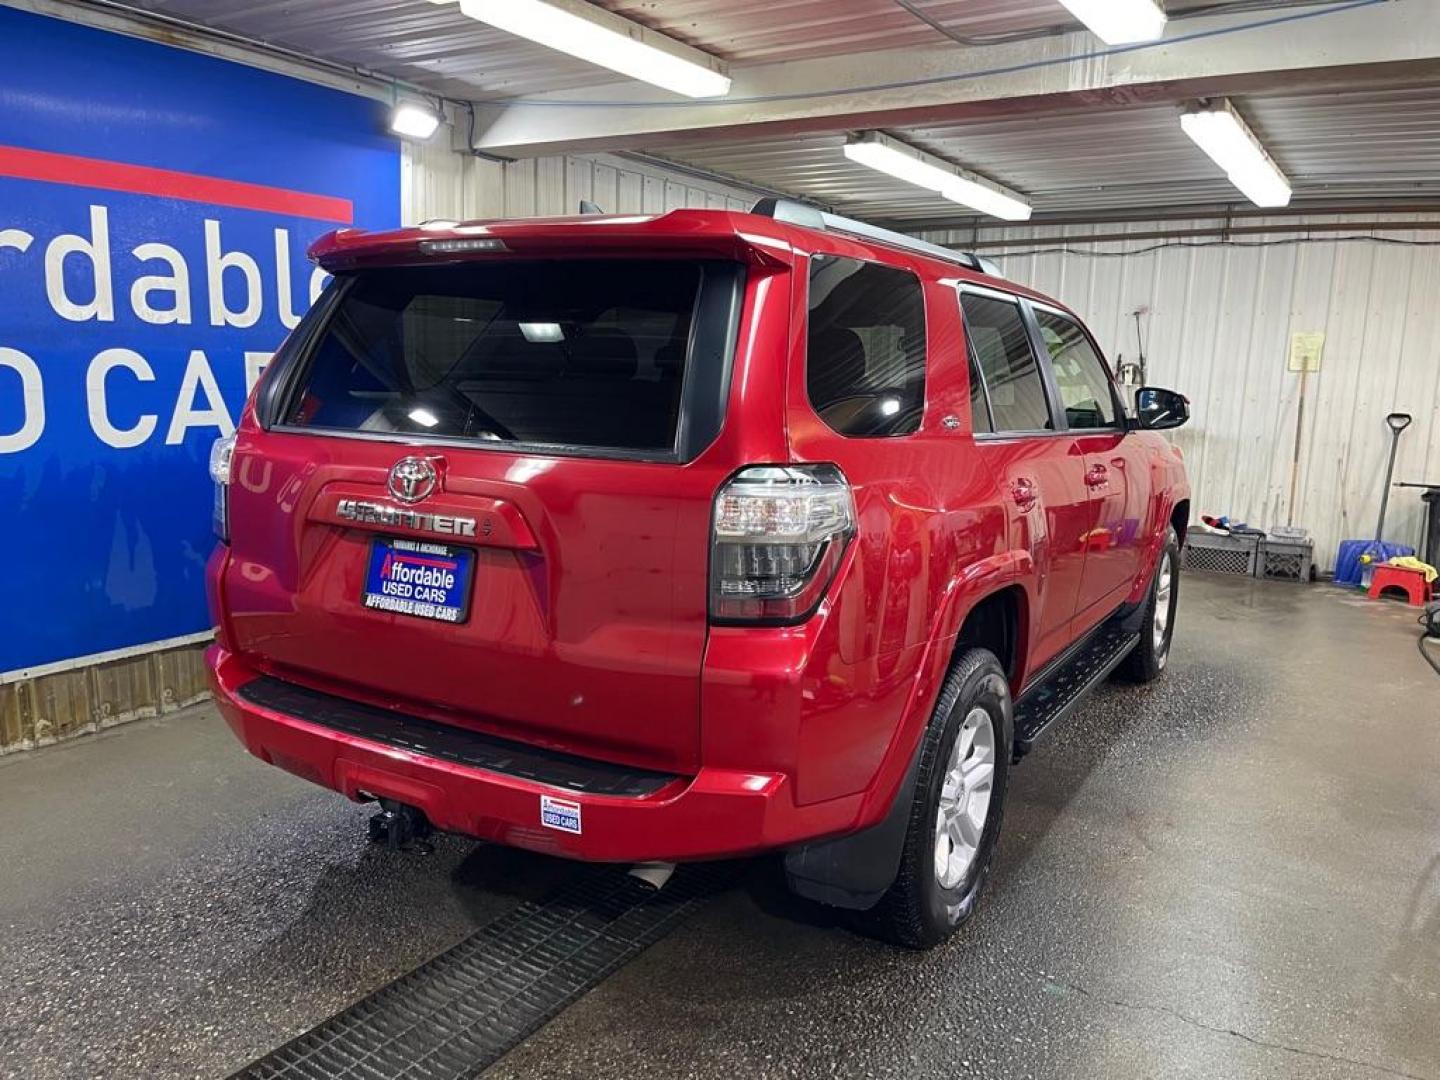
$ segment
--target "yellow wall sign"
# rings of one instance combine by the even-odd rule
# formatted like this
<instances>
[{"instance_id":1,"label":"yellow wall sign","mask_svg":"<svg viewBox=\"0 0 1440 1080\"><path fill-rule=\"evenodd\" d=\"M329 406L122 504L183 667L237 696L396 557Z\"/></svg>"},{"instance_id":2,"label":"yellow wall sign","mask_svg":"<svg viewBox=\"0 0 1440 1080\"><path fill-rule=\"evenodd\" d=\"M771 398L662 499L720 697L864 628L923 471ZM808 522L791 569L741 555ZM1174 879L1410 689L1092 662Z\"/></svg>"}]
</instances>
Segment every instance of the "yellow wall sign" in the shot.
<instances>
[{"instance_id":1,"label":"yellow wall sign","mask_svg":"<svg viewBox=\"0 0 1440 1080\"><path fill-rule=\"evenodd\" d=\"M1325 337L1324 332L1299 332L1292 334L1287 368L1293 372L1319 372Z\"/></svg>"}]
</instances>

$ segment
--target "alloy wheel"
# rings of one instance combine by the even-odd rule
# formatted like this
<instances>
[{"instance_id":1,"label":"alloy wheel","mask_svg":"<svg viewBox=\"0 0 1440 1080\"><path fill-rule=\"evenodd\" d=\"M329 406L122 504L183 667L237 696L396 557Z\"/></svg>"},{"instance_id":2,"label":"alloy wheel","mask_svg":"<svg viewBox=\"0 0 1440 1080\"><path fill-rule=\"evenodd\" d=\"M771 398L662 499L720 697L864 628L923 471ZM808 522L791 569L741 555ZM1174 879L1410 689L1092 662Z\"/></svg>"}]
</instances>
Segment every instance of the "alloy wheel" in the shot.
<instances>
[{"instance_id":1,"label":"alloy wheel","mask_svg":"<svg viewBox=\"0 0 1440 1080\"><path fill-rule=\"evenodd\" d=\"M1163 554L1157 577L1152 633L1153 637L1153 648L1159 663L1163 666L1168 650L1168 641L1167 637L1172 611L1173 572L1171 554L1167 551Z\"/></svg>"},{"instance_id":2,"label":"alloy wheel","mask_svg":"<svg viewBox=\"0 0 1440 1080\"><path fill-rule=\"evenodd\" d=\"M995 729L990 715L984 708L975 707L966 716L955 739L944 777L935 823L934 860L936 878L944 889L954 889L962 882L978 856L993 793L996 756Z\"/></svg>"}]
</instances>

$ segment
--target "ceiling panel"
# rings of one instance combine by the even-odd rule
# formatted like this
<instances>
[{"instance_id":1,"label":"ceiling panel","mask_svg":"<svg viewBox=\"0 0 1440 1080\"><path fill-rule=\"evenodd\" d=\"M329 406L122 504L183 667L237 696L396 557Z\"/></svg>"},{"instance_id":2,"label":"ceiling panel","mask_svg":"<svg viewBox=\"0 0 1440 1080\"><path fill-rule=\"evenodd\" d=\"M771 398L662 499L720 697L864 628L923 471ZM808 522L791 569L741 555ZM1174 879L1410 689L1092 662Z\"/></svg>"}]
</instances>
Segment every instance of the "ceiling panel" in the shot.
<instances>
[{"instance_id":1,"label":"ceiling panel","mask_svg":"<svg viewBox=\"0 0 1440 1080\"><path fill-rule=\"evenodd\" d=\"M741 64L792 61L854 52L941 44L946 37L896 0L732 0L726 4L710 0L608 0L602 5ZM909 0L909 5L953 35L978 39L1074 23L1073 17L1055 0ZM1175 4L1176 10L1202 2Z\"/></svg>"},{"instance_id":2,"label":"ceiling panel","mask_svg":"<svg viewBox=\"0 0 1440 1080\"><path fill-rule=\"evenodd\" d=\"M460 98L502 98L611 82L611 74L461 16L457 5L415 0L138 0L138 6L340 63L360 66ZM1238 197L1230 185L1182 134L1175 117L1180 102L965 121L892 132L1031 196L1039 213L1063 213L1230 202ZM1295 184L1299 200L1440 194L1440 88L1241 98L1241 108ZM932 46L946 39L898 0L602 0L602 5L729 59L734 67L836 56L863 50ZM848 212L895 221L917 221L966 213L954 204L849 163L842 156L843 133L713 142L663 151L671 159L753 183L818 199ZM1064 24L1069 15L1057 0L905 0L951 34L971 38L1020 33ZM1207 5L1212 0L1169 0L1172 14Z\"/></svg>"},{"instance_id":3,"label":"ceiling panel","mask_svg":"<svg viewBox=\"0 0 1440 1080\"><path fill-rule=\"evenodd\" d=\"M237 0L129 0L131 5L338 62L360 66L457 97L507 97L614 82L615 75L487 27L462 15L456 4L433 4L425 0L271 0L250 4ZM600 5L727 59L736 67L830 56L870 50L942 44L947 38L895 0L599 0ZM909 4L950 33L966 37L986 37L1060 26L1073 21L1057 0L908 0ZM1209 0L1172 0L1170 9L1177 14Z\"/></svg>"},{"instance_id":4,"label":"ceiling panel","mask_svg":"<svg viewBox=\"0 0 1440 1080\"><path fill-rule=\"evenodd\" d=\"M237 0L139 0L133 5L348 66L356 66L454 97L505 97L580 86L612 79L596 76L597 68L491 28L461 15L456 5L436 5L423 0L313 0L307 3L279 2L244 3Z\"/></svg>"},{"instance_id":5,"label":"ceiling panel","mask_svg":"<svg viewBox=\"0 0 1440 1080\"><path fill-rule=\"evenodd\" d=\"M897 136L1026 194L1042 214L1233 202L1239 193L1179 129L1178 103L1065 112L891 131ZM1239 105L1294 184L1297 198L1321 200L1440 195L1440 86L1416 89L1239 99ZM847 212L890 221L923 220L966 215L966 209L844 159L842 134L712 144L665 152L675 161L815 199Z\"/></svg>"}]
</instances>

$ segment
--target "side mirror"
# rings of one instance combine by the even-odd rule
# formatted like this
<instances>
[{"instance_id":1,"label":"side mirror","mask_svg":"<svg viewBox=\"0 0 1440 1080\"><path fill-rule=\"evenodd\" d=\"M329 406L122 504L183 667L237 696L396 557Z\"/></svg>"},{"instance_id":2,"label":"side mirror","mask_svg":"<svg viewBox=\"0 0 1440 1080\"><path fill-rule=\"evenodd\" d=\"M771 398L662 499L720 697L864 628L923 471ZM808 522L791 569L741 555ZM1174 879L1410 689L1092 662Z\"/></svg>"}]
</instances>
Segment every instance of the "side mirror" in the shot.
<instances>
[{"instance_id":1,"label":"side mirror","mask_svg":"<svg viewBox=\"0 0 1440 1080\"><path fill-rule=\"evenodd\" d=\"M1177 392L1162 388L1146 386L1137 390L1135 395L1136 411L1136 427L1147 430L1162 430L1176 428L1186 423L1190 417L1189 403L1187 398Z\"/></svg>"}]
</instances>

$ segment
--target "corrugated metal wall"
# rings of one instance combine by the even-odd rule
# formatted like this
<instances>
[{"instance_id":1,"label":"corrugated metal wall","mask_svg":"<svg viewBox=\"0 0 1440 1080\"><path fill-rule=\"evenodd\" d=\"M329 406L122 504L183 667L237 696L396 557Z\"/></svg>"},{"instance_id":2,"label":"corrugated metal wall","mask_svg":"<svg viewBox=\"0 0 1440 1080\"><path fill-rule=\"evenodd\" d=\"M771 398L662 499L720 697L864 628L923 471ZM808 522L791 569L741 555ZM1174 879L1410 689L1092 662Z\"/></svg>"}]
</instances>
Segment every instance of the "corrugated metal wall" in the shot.
<instances>
[{"instance_id":1,"label":"corrugated metal wall","mask_svg":"<svg viewBox=\"0 0 1440 1080\"><path fill-rule=\"evenodd\" d=\"M1055 228L1017 227L998 235L1016 246L991 252L1010 277L1062 299L1084 316L1113 362L1137 356L1134 311L1143 306L1149 381L1181 390L1193 400L1194 420L1175 435L1190 464L1197 512L1224 514L1265 527L1292 521L1311 529L1320 566L1331 569L1339 540L1374 533L1389 438L1383 416L1395 410L1413 413L1415 422L1402 438L1395 478L1440 482L1440 248L1282 233L1225 247L1198 240L1157 249L1154 240L1086 244L1085 235L1214 227L1209 221L1068 227L1057 242ZM406 153L403 198L407 223L434 217L486 217L573 213L582 197L616 213L654 212L684 206L748 208L755 194L611 157L552 157L502 164L467 158L440 146L418 146ZM1313 331L1326 334L1321 370L1307 378L1298 465L1294 463L1301 376L1286 370L1292 333ZM1400 490L1393 493L1386 538L1418 544L1423 518L1418 492ZM1383 235L1418 244L1440 242L1440 233L1398 229ZM931 233L926 238L963 247L973 239L968 233ZM1289 227L1337 223L1336 217L1274 222ZM1295 506L1290 506L1291 475L1297 469Z\"/></svg>"},{"instance_id":2,"label":"corrugated metal wall","mask_svg":"<svg viewBox=\"0 0 1440 1080\"><path fill-rule=\"evenodd\" d=\"M987 251L1010 277L1068 302L1086 320L1113 362L1137 356L1134 311L1144 306L1148 381L1178 389L1192 399L1193 421L1175 435L1189 462L1197 512L1229 515L1267 528L1291 518L1290 493L1301 376L1286 369L1292 333L1316 331L1326 334L1321 369L1307 378L1293 521L1312 530L1321 567L1331 569L1339 540L1374 535L1390 435L1383 419L1391 411L1411 412L1416 421L1401 439L1395 479L1440 483L1440 245L1440 232L1396 229L1381 234L1402 243L1344 242L1318 234L1286 233L1245 240L1250 246L1223 246L1197 239L1155 250L1154 239L1085 245L1083 235L1214 227L1215 221L1065 228L1063 242L1053 242L1056 228L1020 227L985 236L1014 242L1015 248ZM1386 538L1419 545L1423 509L1416 491L1392 491ZM1341 219L1313 218L1273 222L1298 229ZM940 232L926 237L963 246L970 235Z\"/></svg>"},{"instance_id":3,"label":"corrugated metal wall","mask_svg":"<svg viewBox=\"0 0 1440 1080\"><path fill-rule=\"evenodd\" d=\"M666 170L609 156L554 156L500 163L453 153L437 139L434 144L407 144L402 166L402 217L405 224L416 224L427 219L544 216L576 213L581 199L592 201L609 213L655 213L683 207L747 210L755 201L755 193L739 188L692 179Z\"/></svg>"}]
</instances>

